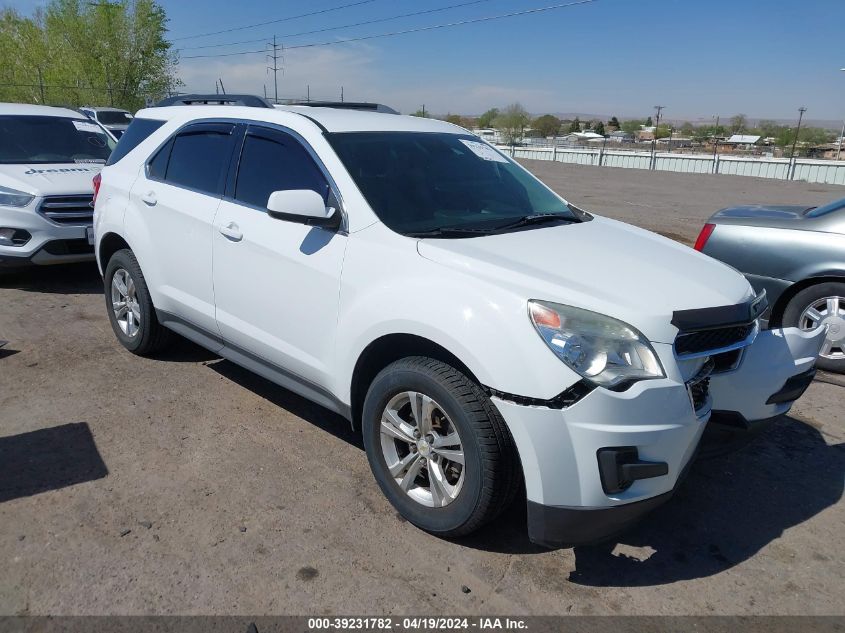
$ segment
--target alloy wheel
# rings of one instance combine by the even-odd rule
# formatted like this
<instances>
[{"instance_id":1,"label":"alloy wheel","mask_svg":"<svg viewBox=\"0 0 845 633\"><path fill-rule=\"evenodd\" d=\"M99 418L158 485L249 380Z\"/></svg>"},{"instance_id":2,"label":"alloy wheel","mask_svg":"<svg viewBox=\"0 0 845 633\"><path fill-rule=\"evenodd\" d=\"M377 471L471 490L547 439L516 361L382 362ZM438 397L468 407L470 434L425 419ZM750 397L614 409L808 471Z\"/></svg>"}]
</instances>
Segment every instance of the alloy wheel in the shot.
<instances>
[{"instance_id":1,"label":"alloy wheel","mask_svg":"<svg viewBox=\"0 0 845 633\"><path fill-rule=\"evenodd\" d=\"M391 476L406 494L423 506L438 508L446 506L458 497L464 482L464 451L457 428L439 404L430 397L422 393L411 391L396 394L388 403L383 411L380 426L380 436L382 452Z\"/></svg>"},{"instance_id":2,"label":"alloy wheel","mask_svg":"<svg viewBox=\"0 0 845 633\"><path fill-rule=\"evenodd\" d=\"M832 360L840 360L845 359L845 297L831 296L818 299L804 310L799 320L799 327L804 330L810 330L822 325L828 325L826 337L819 354L821 357Z\"/></svg>"},{"instance_id":3,"label":"alloy wheel","mask_svg":"<svg viewBox=\"0 0 845 633\"><path fill-rule=\"evenodd\" d=\"M118 268L112 277L111 290L111 297L113 312L117 322L122 332L129 337L135 337L141 329L141 315L140 306L137 299L136 286L131 274L123 268Z\"/></svg>"}]
</instances>

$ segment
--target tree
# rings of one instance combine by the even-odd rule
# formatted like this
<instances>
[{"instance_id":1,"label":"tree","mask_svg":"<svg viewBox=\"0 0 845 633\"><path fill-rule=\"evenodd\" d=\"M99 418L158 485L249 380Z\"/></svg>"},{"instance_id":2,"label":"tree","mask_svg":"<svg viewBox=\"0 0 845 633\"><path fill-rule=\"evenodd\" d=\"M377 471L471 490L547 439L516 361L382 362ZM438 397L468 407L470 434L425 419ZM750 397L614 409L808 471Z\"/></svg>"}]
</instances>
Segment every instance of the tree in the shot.
<instances>
[{"instance_id":1,"label":"tree","mask_svg":"<svg viewBox=\"0 0 845 633\"><path fill-rule=\"evenodd\" d=\"M459 115L455 114L448 114L445 119L447 123L448 122L460 126L465 127L463 117Z\"/></svg>"},{"instance_id":2,"label":"tree","mask_svg":"<svg viewBox=\"0 0 845 633\"><path fill-rule=\"evenodd\" d=\"M576 133L581 131L581 123L577 115L572 122L569 127L569 133Z\"/></svg>"},{"instance_id":3,"label":"tree","mask_svg":"<svg viewBox=\"0 0 845 633\"><path fill-rule=\"evenodd\" d=\"M631 134L635 134L640 131L641 127L645 124L645 121L637 119L623 121L621 125L621 129L627 133Z\"/></svg>"},{"instance_id":4,"label":"tree","mask_svg":"<svg viewBox=\"0 0 845 633\"><path fill-rule=\"evenodd\" d=\"M411 116L422 118L430 118L430 113L426 112L424 109L420 109L411 114Z\"/></svg>"},{"instance_id":5,"label":"tree","mask_svg":"<svg viewBox=\"0 0 845 633\"><path fill-rule=\"evenodd\" d=\"M691 137L695 133L695 129L692 123L686 121L681 125L680 130L681 134L686 137Z\"/></svg>"},{"instance_id":6,"label":"tree","mask_svg":"<svg viewBox=\"0 0 845 633\"><path fill-rule=\"evenodd\" d=\"M493 126L499 130L505 143L512 145L521 142L525 134L525 129L529 124L531 120L530 116L523 106L518 103L513 103L500 112L493 122Z\"/></svg>"},{"instance_id":7,"label":"tree","mask_svg":"<svg viewBox=\"0 0 845 633\"><path fill-rule=\"evenodd\" d=\"M652 127L654 124L652 119L651 116L648 116L644 124L647 127Z\"/></svg>"},{"instance_id":8,"label":"tree","mask_svg":"<svg viewBox=\"0 0 845 633\"><path fill-rule=\"evenodd\" d=\"M612 127L616 129L614 130L618 130L621 129L621 125L616 116L612 116L610 120L607 123L607 127Z\"/></svg>"},{"instance_id":9,"label":"tree","mask_svg":"<svg viewBox=\"0 0 845 633\"><path fill-rule=\"evenodd\" d=\"M657 139L666 138L671 136L671 128L667 125L661 125L656 127L654 133L654 138Z\"/></svg>"},{"instance_id":10,"label":"tree","mask_svg":"<svg viewBox=\"0 0 845 633\"><path fill-rule=\"evenodd\" d=\"M550 114L546 114L535 119L532 123L532 128L538 132L540 136L544 138L557 135L561 127L561 120Z\"/></svg>"},{"instance_id":11,"label":"tree","mask_svg":"<svg viewBox=\"0 0 845 633\"><path fill-rule=\"evenodd\" d=\"M599 121L598 121L596 125L593 127L593 131L597 134L599 134L603 136L605 136L605 128L603 122Z\"/></svg>"},{"instance_id":12,"label":"tree","mask_svg":"<svg viewBox=\"0 0 845 633\"><path fill-rule=\"evenodd\" d=\"M144 106L146 98L158 99L172 92L180 83L175 75L176 56L166 38L167 19L164 9L154 0L124 0L96 3L77 0L51 0L44 9L25 19L9 8L0 13L0 56L5 60L0 67L0 99L44 103L111 105L133 110ZM7 84L20 84L13 88Z\"/></svg>"},{"instance_id":13,"label":"tree","mask_svg":"<svg viewBox=\"0 0 845 633\"><path fill-rule=\"evenodd\" d=\"M747 119L746 115L741 113L734 116L730 119L730 129L733 134L738 134L742 132L747 126Z\"/></svg>"},{"instance_id":14,"label":"tree","mask_svg":"<svg viewBox=\"0 0 845 633\"><path fill-rule=\"evenodd\" d=\"M490 128L494 120L498 117L499 113L498 108L491 108L478 117L478 127L482 129Z\"/></svg>"}]
</instances>

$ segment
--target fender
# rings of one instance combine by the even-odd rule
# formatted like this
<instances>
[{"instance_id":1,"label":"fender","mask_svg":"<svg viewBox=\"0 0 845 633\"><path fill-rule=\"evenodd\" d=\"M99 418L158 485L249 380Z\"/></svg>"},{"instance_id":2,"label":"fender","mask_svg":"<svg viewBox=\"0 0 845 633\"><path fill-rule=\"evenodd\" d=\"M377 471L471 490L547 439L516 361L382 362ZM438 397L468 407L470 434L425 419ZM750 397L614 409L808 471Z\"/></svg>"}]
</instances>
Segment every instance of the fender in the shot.
<instances>
[{"instance_id":1,"label":"fender","mask_svg":"<svg viewBox=\"0 0 845 633\"><path fill-rule=\"evenodd\" d=\"M379 233L389 230L380 223L351 236L347 250L342 277L336 352L336 382L332 389L343 402L350 402L350 385L356 363L363 351L374 341L386 335L400 333L415 335L430 340L452 353L486 386L499 391L540 399L552 398L580 380L580 376L568 368L549 350L531 326L525 299L491 283L451 270L423 258L416 252L416 240L408 238L403 243L379 238ZM373 266L373 258L384 263ZM386 273L374 276L379 269Z\"/></svg>"}]
</instances>

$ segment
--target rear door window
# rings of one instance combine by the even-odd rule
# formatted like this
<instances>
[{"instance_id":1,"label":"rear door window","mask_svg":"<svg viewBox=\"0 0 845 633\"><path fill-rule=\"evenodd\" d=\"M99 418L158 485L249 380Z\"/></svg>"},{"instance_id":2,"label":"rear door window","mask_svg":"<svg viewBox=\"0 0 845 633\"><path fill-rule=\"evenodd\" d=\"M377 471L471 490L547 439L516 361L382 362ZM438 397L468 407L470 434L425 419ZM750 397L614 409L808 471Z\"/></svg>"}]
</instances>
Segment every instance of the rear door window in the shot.
<instances>
[{"instance_id":1,"label":"rear door window","mask_svg":"<svg viewBox=\"0 0 845 633\"><path fill-rule=\"evenodd\" d=\"M163 180L170 184L213 195L221 195L232 151L235 125L226 123L202 123L186 127L170 141L169 156L166 161ZM159 152L150 164L150 175L154 178L153 172L160 173L165 159L164 152ZM161 164L156 163L161 156Z\"/></svg>"},{"instance_id":2,"label":"rear door window","mask_svg":"<svg viewBox=\"0 0 845 633\"><path fill-rule=\"evenodd\" d=\"M122 135L117 145L111 154L106 164L110 165L114 164L120 160L162 126L165 122L160 120L138 118L132 121L126 131Z\"/></svg>"}]
</instances>

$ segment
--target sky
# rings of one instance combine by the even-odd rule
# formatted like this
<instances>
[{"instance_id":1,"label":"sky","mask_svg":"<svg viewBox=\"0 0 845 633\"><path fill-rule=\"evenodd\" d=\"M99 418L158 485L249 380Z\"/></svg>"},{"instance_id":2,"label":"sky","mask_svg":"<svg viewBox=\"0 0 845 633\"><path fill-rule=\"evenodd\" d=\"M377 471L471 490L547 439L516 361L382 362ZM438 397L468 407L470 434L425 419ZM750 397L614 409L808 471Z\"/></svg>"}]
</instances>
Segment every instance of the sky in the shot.
<instances>
[{"instance_id":1,"label":"sky","mask_svg":"<svg viewBox=\"0 0 845 633\"><path fill-rule=\"evenodd\" d=\"M278 80L280 98L304 98L310 86L311 99L339 99L342 86L345 100L382 102L406 113L423 107L436 114L475 114L518 101L534 115L546 113L586 113L624 118L649 116L657 104L664 105L663 116L671 120L705 121L741 113L753 118L795 119L800 106L807 107L806 120L840 121L845 117L845 51L842 45L845 0L594 0L586 4L498 20L363 41L285 50ZM186 91L214 92L216 78L221 78L227 91L274 95L273 75L263 54L189 59L195 55L264 49L263 41L200 49L187 47L273 38L287 47L404 30L560 4L566 0L479 0L467 6L361 26L346 25L469 2L465 0L367 0L355 6L259 27L201 37L191 36L348 5L355 0L202 0L158 0L169 16L169 36L180 55L178 70ZM28 14L45 0L0 0L1 4ZM300 33L339 26L346 27L315 34Z\"/></svg>"}]
</instances>

